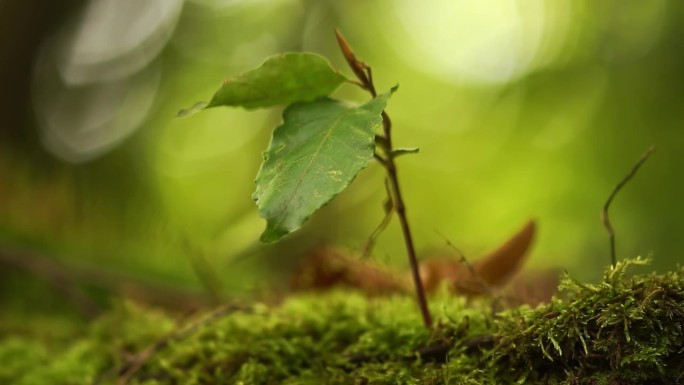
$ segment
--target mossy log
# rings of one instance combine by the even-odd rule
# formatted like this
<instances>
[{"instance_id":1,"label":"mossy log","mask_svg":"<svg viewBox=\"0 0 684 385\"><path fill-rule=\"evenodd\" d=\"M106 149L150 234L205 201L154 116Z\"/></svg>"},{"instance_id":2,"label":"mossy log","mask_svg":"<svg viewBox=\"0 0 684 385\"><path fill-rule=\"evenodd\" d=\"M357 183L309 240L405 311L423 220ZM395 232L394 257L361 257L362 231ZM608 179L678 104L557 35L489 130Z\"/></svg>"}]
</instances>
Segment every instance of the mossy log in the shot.
<instances>
[{"instance_id":1,"label":"mossy log","mask_svg":"<svg viewBox=\"0 0 684 385\"><path fill-rule=\"evenodd\" d=\"M25 338L6 338L0 342L0 384L136 384L157 385L180 384L623 384L684 384L684 269L660 275L624 276L628 265L645 264L645 260L637 259L620 263L606 271L602 282L592 285L579 283L568 277L563 277L560 295L550 303L536 308L520 307L498 312L493 300L468 303L462 298L445 296L432 300L432 310L438 321L433 331L424 328L412 299L402 296L369 299L358 294L336 291L323 294L297 295L276 306L256 304L223 308L220 312L207 313L179 322L164 313L126 303L109 312L72 341L50 346Z\"/></svg>"}]
</instances>

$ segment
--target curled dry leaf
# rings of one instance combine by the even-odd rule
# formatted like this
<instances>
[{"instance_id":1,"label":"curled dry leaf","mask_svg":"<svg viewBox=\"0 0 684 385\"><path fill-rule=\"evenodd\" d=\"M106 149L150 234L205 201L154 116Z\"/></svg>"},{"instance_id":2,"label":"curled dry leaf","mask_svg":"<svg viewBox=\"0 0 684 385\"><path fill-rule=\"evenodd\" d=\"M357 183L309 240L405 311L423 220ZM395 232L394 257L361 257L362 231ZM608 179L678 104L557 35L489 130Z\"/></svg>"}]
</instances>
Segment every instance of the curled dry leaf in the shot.
<instances>
[{"instance_id":1,"label":"curled dry leaf","mask_svg":"<svg viewBox=\"0 0 684 385\"><path fill-rule=\"evenodd\" d=\"M534 221L528 221L517 233L498 248L469 265L461 258L446 257L428 258L420 264L421 279L428 293L435 293L442 284L447 284L453 293L470 297L481 295L492 294L510 283L512 298L519 302L535 304L549 300L558 282L558 272L552 270L526 273L523 279L513 279L523 265L534 238L536 226ZM355 258L350 254L332 247L325 246L313 249L295 274L291 283L292 289L296 291L324 290L334 287L343 287L356 289L370 296L386 295L398 293L410 293L411 283L409 274L395 274L388 269L384 269L368 261Z\"/></svg>"},{"instance_id":2,"label":"curled dry leaf","mask_svg":"<svg viewBox=\"0 0 684 385\"><path fill-rule=\"evenodd\" d=\"M348 254L338 249L327 246L319 246L312 250L296 272L291 282L291 288L295 291L313 291L329 289L333 287L341 287L357 289L370 296L385 295L407 292L409 287L408 283L401 277L368 262L353 258Z\"/></svg>"},{"instance_id":3,"label":"curled dry leaf","mask_svg":"<svg viewBox=\"0 0 684 385\"><path fill-rule=\"evenodd\" d=\"M499 289L506 285L510 280L520 269L524 262L534 237L535 231L535 222L530 220L512 237L498 248L483 257L477 259L471 266L463 259L459 260L449 257L445 257L429 259L421 264L421 276L428 292L432 292L443 282L447 282L452 292L469 296L474 296L484 294L489 294L492 290Z\"/></svg>"},{"instance_id":4,"label":"curled dry leaf","mask_svg":"<svg viewBox=\"0 0 684 385\"><path fill-rule=\"evenodd\" d=\"M536 225L534 221L530 220L511 238L497 249L492 252L485 257L478 260L474 265L474 272L490 285L496 286L500 286L506 283L514 274L518 272L523 263L534 238L536 230Z\"/></svg>"}]
</instances>

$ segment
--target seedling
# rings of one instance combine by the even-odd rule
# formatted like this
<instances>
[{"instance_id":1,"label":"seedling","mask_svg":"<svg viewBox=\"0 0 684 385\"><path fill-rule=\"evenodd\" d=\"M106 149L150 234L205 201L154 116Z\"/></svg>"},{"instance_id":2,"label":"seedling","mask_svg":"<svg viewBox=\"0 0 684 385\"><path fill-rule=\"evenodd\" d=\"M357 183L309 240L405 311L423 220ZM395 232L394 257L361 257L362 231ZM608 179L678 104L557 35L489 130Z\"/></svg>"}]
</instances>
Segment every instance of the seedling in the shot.
<instances>
[{"instance_id":1,"label":"seedling","mask_svg":"<svg viewBox=\"0 0 684 385\"><path fill-rule=\"evenodd\" d=\"M399 182L395 158L399 155L418 152L415 148L397 148L393 146L391 120L384 110L391 96L397 90L396 86L381 94L377 93L370 67L356 58L352 50L341 34L337 32L338 45L357 80L349 79L336 70L321 56L306 52L286 53L268 58L260 67L226 80L208 103L198 103L192 109L180 111L179 116L203 109L223 106L242 107L249 110L285 105L282 124L274 129L270 145L263 155L264 159L256 178L256 190L252 196L258 206L259 214L268 223L260 238L265 243L275 242L301 227L312 214L328 203L351 183L358 173L374 159L386 170L388 199L385 208L386 218L369 241L369 246L395 211L400 221L420 310L426 327L431 327L432 323L422 282ZM359 106L333 99L329 95L344 83L359 86L371 95L371 100Z\"/></svg>"}]
</instances>

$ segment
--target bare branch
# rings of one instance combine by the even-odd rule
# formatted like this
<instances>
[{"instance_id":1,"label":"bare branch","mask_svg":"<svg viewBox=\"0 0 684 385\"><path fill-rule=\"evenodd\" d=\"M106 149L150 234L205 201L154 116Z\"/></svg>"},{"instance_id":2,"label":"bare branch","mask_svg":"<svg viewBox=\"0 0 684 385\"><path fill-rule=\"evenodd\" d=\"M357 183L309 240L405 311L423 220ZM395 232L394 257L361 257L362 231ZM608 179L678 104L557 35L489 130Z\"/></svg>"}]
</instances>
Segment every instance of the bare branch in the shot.
<instances>
[{"instance_id":1,"label":"bare branch","mask_svg":"<svg viewBox=\"0 0 684 385\"><path fill-rule=\"evenodd\" d=\"M616 255L615 238L615 233L609 218L608 212L610 205L617 194L623 187L628 182L633 178L640 167L655 150L655 146L651 146L644 152L626 176L615 186L604 205L600 215L605 228L609 234L610 246L611 265L615 267L617 259Z\"/></svg>"}]
</instances>

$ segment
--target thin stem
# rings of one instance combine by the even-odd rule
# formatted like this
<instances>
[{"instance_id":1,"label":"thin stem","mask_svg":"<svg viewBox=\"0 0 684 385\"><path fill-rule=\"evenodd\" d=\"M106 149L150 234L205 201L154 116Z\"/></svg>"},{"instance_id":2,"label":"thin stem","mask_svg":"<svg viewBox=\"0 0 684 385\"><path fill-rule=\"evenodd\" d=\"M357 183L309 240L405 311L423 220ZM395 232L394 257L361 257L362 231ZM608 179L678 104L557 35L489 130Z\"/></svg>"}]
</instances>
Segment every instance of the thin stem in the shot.
<instances>
[{"instance_id":1,"label":"thin stem","mask_svg":"<svg viewBox=\"0 0 684 385\"><path fill-rule=\"evenodd\" d=\"M386 169L394 204L394 210L399 217L417 296L419 306L425 326L430 329L432 325L432 318L428 308L425 290L420 275L418 262L408 221L405 207L399 183L392 144L391 129L392 124L388 114L383 110L382 115L384 139L376 142L385 152L385 158L377 156L374 158L384 160L379 163ZM337 39L344 57L362 85L374 98L377 94L373 81L372 72L370 67L356 58L350 47L339 31L336 31Z\"/></svg>"},{"instance_id":2,"label":"thin stem","mask_svg":"<svg viewBox=\"0 0 684 385\"><path fill-rule=\"evenodd\" d=\"M388 158L385 166L393 193L394 197L394 208L399 218L408 256L419 305L425 326L431 329L432 323L432 318L427 305L427 300L424 287L420 276L419 267L410 229L407 217L404 203L400 188L396 167L390 148L388 152ZM389 132L387 134L388 141L390 141Z\"/></svg>"},{"instance_id":3,"label":"thin stem","mask_svg":"<svg viewBox=\"0 0 684 385\"><path fill-rule=\"evenodd\" d=\"M384 136L380 135L376 135L375 138L375 143L378 145L386 145L387 140Z\"/></svg>"},{"instance_id":4,"label":"thin stem","mask_svg":"<svg viewBox=\"0 0 684 385\"><path fill-rule=\"evenodd\" d=\"M381 164L381 165L386 166L387 162L383 157L376 153L374 153L374 159Z\"/></svg>"},{"instance_id":5,"label":"thin stem","mask_svg":"<svg viewBox=\"0 0 684 385\"><path fill-rule=\"evenodd\" d=\"M604 205L601 214L602 221L605 228L609 234L611 263L614 268L617 262L615 240L615 233L609 218L608 211L610 205L617 194L629 180L631 180L641 166L651 154L651 153L655 151L655 146L651 146L645 151L634 165L628 174L615 186Z\"/></svg>"}]
</instances>

